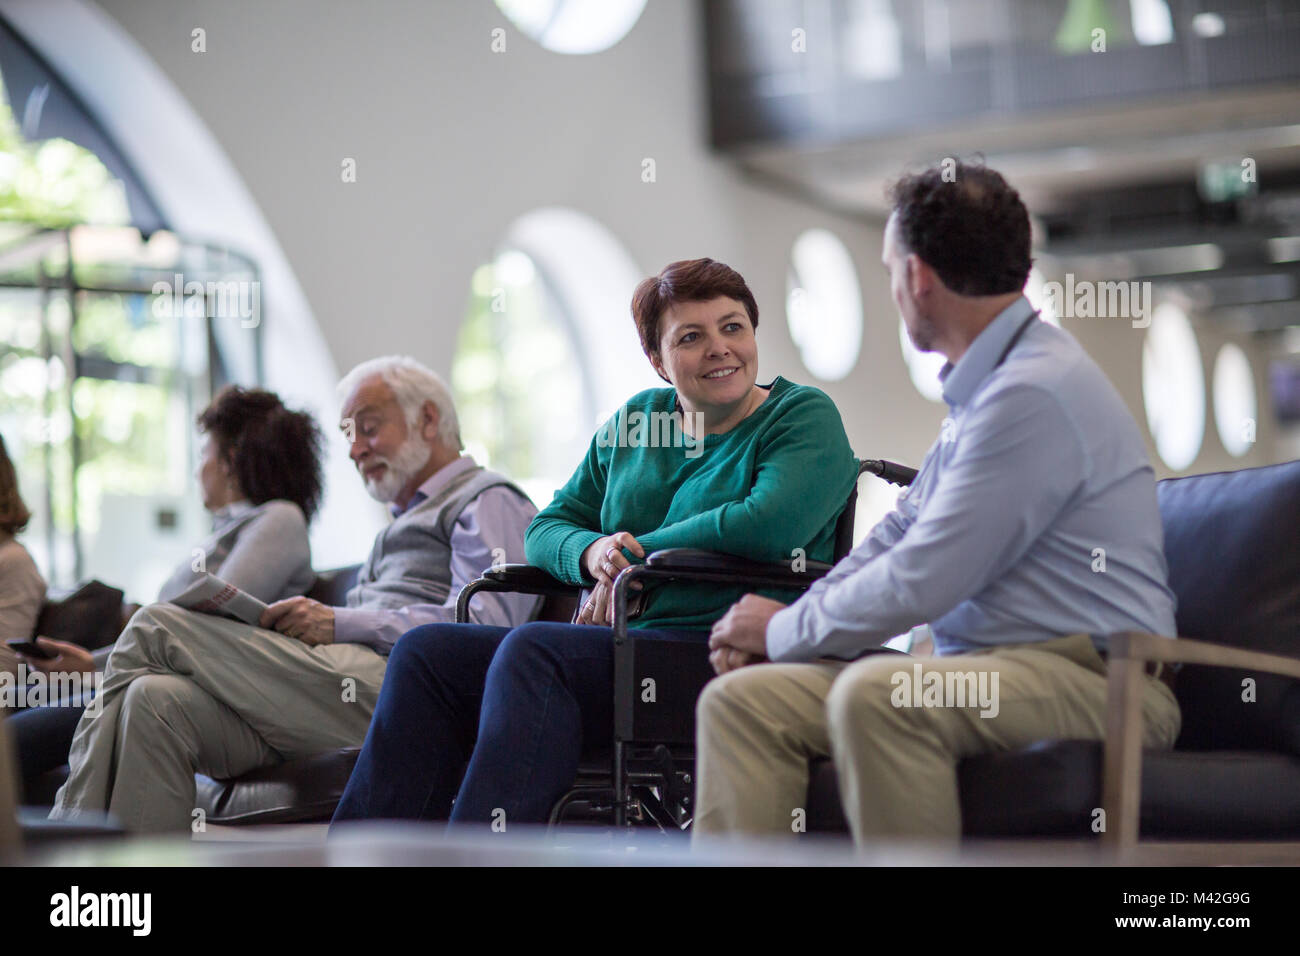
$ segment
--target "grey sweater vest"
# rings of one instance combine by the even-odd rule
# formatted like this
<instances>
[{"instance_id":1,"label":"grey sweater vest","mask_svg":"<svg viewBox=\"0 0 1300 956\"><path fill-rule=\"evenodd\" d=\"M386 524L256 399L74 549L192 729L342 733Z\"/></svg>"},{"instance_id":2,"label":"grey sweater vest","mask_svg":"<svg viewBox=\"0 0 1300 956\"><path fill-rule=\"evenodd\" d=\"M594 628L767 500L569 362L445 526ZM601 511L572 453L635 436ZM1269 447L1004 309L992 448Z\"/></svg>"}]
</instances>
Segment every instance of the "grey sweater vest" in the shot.
<instances>
[{"instance_id":1,"label":"grey sweater vest","mask_svg":"<svg viewBox=\"0 0 1300 956\"><path fill-rule=\"evenodd\" d=\"M356 584L347 592L347 607L399 608L414 604L445 604L451 589L451 532L464 508L487 488L504 486L526 500L527 496L503 475L477 467L460 475L434 495L404 512L376 537L372 550L359 572Z\"/></svg>"}]
</instances>

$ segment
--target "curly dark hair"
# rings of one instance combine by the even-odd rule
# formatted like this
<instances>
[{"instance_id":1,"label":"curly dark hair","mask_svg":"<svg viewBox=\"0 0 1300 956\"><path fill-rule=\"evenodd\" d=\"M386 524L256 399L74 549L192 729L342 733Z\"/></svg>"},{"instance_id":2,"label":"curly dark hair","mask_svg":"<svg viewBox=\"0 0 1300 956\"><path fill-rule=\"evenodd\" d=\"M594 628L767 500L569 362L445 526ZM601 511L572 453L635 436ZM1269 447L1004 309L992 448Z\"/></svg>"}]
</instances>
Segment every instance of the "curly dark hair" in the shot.
<instances>
[{"instance_id":1,"label":"curly dark hair","mask_svg":"<svg viewBox=\"0 0 1300 956\"><path fill-rule=\"evenodd\" d=\"M758 324L758 307L754 296L742 276L726 264L707 258L671 262L658 275L644 279L634 291L631 309L643 350L649 358L659 353L660 321L664 311L682 302L705 302L720 297L727 297L742 303L755 331Z\"/></svg>"},{"instance_id":2,"label":"curly dark hair","mask_svg":"<svg viewBox=\"0 0 1300 956\"><path fill-rule=\"evenodd\" d=\"M197 428L215 438L219 454L230 462L232 471L244 495L256 505L274 499L288 500L298 505L309 523L318 511L323 493L322 462L322 434L314 418L309 413L287 409L275 392L228 385L218 393L209 406L197 416Z\"/></svg>"},{"instance_id":3,"label":"curly dark hair","mask_svg":"<svg viewBox=\"0 0 1300 956\"><path fill-rule=\"evenodd\" d=\"M947 288L958 295L983 296L1022 291L1032 265L1030 219L1020 196L999 173L978 163L947 160L943 164L903 177L888 190L899 242L935 270Z\"/></svg>"}]
</instances>

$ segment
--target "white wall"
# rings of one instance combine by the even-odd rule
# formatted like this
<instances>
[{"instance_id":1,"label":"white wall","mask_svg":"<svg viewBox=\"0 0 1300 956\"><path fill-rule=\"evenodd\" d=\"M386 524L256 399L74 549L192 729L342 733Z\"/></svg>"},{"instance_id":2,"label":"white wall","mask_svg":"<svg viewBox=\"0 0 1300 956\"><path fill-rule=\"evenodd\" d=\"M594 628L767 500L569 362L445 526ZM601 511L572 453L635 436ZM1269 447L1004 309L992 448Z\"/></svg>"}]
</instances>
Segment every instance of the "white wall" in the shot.
<instances>
[{"instance_id":1,"label":"white wall","mask_svg":"<svg viewBox=\"0 0 1300 956\"><path fill-rule=\"evenodd\" d=\"M857 453L918 463L945 411L915 395L898 353L896 317L879 264L880 225L840 217L750 183L707 149L701 14L694 0L653 0L629 36L609 51L577 58L547 52L516 31L490 0L293 0L204 3L163 0L100 0L100 5L153 60L202 119L251 193L295 272L338 370L377 354L405 350L446 374L474 268L489 258L510 222L535 207L563 204L585 212L614 232L647 275L674 259L706 255L728 262L747 276L760 302L762 373L812 383L789 340L783 306L790 243L811 225L830 228L846 242L860 270L867 320L861 360L848 381L823 386L840 406ZM1066 322L1116 382L1145 431L1140 384L1140 333L1110 325ZM1219 446L1210 412L1206 440L1192 472L1271 461L1268 426L1261 422L1259 447L1244 459L1230 459ZM339 164L348 156L357 162L357 182L342 183ZM491 30L506 28L507 52L491 52ZM191 52L191 30L205 29L207 52ZM657 182L641 182L642 159L656 160ZM1256 350L1247 347L1259 374L1264 370Z\"/></svg>"}]
</instances>

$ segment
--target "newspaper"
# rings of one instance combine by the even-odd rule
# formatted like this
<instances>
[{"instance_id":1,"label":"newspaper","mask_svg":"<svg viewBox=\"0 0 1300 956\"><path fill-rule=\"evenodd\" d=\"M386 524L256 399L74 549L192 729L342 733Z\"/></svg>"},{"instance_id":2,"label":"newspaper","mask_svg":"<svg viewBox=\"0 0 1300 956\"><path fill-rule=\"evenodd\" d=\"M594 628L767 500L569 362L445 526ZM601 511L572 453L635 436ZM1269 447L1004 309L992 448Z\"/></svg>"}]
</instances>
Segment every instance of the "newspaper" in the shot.
<instances>
[{"instance_id":1,"label":"newspaper","mask_svg":"<svg viewBox=\"0 0 1300 956\"><path fill-rule=\"evenodd\" d=\"M210 574L205 573L201 579L169 602L186 609L236 620L256 626L263 612L268 606L258 599Z\"/></svg>"}]
</instances>

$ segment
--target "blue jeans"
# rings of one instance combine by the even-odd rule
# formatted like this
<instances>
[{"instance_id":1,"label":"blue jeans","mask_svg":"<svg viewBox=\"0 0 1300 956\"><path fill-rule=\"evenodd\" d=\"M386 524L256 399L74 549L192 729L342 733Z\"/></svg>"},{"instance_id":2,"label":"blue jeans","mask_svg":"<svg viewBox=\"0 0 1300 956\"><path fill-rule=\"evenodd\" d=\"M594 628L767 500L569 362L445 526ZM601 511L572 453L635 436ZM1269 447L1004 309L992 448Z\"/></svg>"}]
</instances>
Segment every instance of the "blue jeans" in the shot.
<instances>
[{"instance_id":1,"label":"blue jeans","mask_svg":"<svg viewBox=\"0 0 1300 956\"><path fill-rule=\"evenodd\" d=\"M555 801L572 786L582 753L613 743L613 644L611 628L534 621L512 629L474 625L438 624L412 629L395 644L366 739L333 821L379 818L490 822L503 816L507 824L545 822ZM707 631L636 630L637 639L707 642Z\"/></svg>"},{"instance_id":2,"label":"blue jeans","mask_svg":"<svg viewBox=\"0 0 1300 956\"><path fill-rule=\"evenodd\" d=\"M63 701L58 705L47 705L27 708L13 712L5 721L12 731L21 779L21 803L35 804L40 781L43 775L67 764L73 735L85 709L85 701L94 696L88 691L85 695Z\"/></svg>"}]
</instances>

